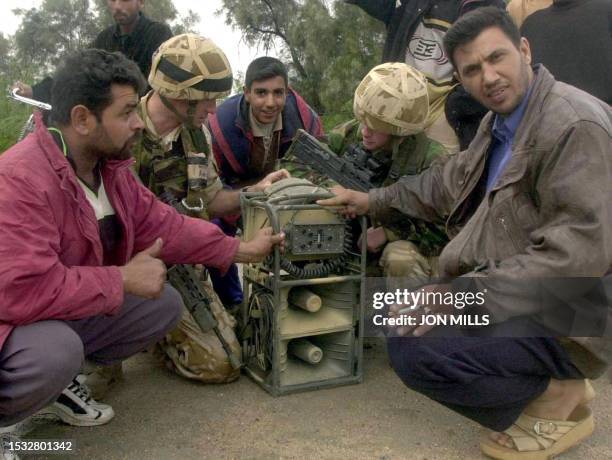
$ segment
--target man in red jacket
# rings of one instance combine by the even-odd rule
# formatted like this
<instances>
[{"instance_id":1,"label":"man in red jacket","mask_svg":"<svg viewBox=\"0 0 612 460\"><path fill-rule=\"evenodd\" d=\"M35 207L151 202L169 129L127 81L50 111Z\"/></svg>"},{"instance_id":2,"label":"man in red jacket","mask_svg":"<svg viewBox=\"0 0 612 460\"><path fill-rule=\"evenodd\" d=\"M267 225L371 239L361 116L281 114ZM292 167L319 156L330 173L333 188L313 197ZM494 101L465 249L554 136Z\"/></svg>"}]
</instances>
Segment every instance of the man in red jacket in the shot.
<instances>
[{"instance_id":1,"label":"man in red jacket","mask_svg":"<svg viewBox=\"0 0 612 460\"><path fill-rule=\"evenodd\" d=\"M282 243L283 235L272 235L271 228L263 229L251 242L240 242L204 220L185 217L161 202L135 178L131 170L131 150L144 126L137 113L138 91L145 84L136 65L120 54L86 49L69 58L56 74L52 100L51 129L38 122L36 132L0 156L0 432L44 408L71 425L89 426L107 423L115 414L110 406L95 402L75 377L85 357L94 363L109 364L125 359L162 338L179 320L183 304L178 293L166 283L166 263L199 263L226 271L231 263L261 260L275 245Z\"/></svg>"}]
</instances>

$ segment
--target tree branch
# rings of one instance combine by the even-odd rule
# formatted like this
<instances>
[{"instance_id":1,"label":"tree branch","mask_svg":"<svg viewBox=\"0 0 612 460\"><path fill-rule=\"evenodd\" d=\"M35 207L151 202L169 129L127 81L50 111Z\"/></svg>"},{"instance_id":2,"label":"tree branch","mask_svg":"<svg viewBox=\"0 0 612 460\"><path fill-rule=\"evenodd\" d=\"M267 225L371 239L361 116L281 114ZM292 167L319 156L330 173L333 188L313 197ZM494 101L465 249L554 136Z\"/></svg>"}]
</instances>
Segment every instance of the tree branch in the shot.
<instances>
[{"instance_id":1,"label":"tree branch","mask_svg":"<svg viewBox=\"0 0 612 460\"><path fill-rule=\"evenodd\" d=\"M283 39L283 41L287 42L286 38L282 33L275 30L272 30L264 29L251 25L250 24L249 28L254 31L262 34L266 34L278 36L279 38Z\"/></svg>"},{"instance_id":2,"label":"tree branch","mask_svg":"<svg viewBox=\"0 0 612 460\"><path fill-rule=\"evenodd\" d=\"M268 7L271 15L273 24L274 24L275 32L268 31L267 33L270 33L279 37L284 41L288 48L294 65L297 71L303 79L308 79L308 74L299 59L298 54L295 48L289 41L285 33L281 32L281 28L279 24L278 18L272 5L270 0L262 0L264 4Z\"/></svg>"}]
</instances>

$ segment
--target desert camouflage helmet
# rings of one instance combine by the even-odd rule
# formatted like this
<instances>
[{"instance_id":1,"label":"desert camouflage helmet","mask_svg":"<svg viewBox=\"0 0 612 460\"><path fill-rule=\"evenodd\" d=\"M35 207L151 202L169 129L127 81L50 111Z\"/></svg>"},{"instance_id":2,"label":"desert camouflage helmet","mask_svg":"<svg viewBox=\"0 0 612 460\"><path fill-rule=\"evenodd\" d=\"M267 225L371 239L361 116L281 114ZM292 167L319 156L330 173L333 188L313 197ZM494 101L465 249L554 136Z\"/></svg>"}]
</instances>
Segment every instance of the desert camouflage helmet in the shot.
<instances>
[{"instance_id":1,"label":"desert camouflage helmet","mask_svg":"<svg viewBox=\"0 0 612 460\"><path fill-rule=\"evenodd\" d=\"M356 118L372 130L398 136L407 136L422 132L429 113L429 102L426 77L417 70L404 63L384 63L373 68L364 78L358 86L355 92L353 110Z\"/></svg>"},{"instance_id":2,"label":"desert camouflage helmet","mask_svg":"<svg viewBox=\"0 0 612 460\"><path fill-rule=\"evenodd\" d=\"M152 66L148 79L150 86L161 95L171 99L184 99L192 101L207 99L215 99L229 95L233 82L231 68L224 52L211 40L195 34L182 34L173 37L162 43L153 56Z\"/></svg>"}]
</instances>

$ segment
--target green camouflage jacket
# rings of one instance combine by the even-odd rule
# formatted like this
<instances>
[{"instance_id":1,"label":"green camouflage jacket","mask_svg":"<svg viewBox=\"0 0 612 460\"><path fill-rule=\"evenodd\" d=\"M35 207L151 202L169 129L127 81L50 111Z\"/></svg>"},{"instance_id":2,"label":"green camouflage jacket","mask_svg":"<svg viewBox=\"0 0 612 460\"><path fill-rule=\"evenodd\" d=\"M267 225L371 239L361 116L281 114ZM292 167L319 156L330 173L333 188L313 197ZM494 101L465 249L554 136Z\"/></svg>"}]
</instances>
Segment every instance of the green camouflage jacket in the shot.
<instances>
[{"instance_id":1,"label":"green camouflage jacket","mask_svg":"<svg viewBox=\"0 0 612 460\"><path fill-rule=\"evenodd\" d=\"M427 169L436 158L447 153L444 147L440 144L427 138L424 134L420 134L397 139L390 149L372 151L373 158L383 162L391 157L389 172L382 186L388 186L396 182L399 177L406 175L416 175ZM423 255L428 256L438 255L449 240L443 226L437 226L420 220L412 219L403 214L398 213L385 227L388 240L392 241L400 239L412 241L418 246ZM327 136L327 143L331 150L341 156L350 144L361 144L361 136L360 123L354 119L342 124L333 129ZM293 177L305 178L316 184L328 188L337 184L334 181L314 171L294 157L284 157L281 162L281 166L289 171Z\"/></svg>"},{"instance_id":2,"label":"green camouflage jacket","mask_svg":"<svg viewBox=\"0 0 612 460\"><path fill-rule=\"evenodd\" d=\"M146 103L152 92L141 99L138 109L139 113L145 124L145 128L141 141L134 147L135 169L143 184L164 201L175 206L182 202L181 211L190 216L208 219L207 205L223 187L218 175L216 164L210 148L210 135L204 125L201 132L194 133L181 125L163 137L158 135L147 111Z\"/></svg>"}]
</instances>

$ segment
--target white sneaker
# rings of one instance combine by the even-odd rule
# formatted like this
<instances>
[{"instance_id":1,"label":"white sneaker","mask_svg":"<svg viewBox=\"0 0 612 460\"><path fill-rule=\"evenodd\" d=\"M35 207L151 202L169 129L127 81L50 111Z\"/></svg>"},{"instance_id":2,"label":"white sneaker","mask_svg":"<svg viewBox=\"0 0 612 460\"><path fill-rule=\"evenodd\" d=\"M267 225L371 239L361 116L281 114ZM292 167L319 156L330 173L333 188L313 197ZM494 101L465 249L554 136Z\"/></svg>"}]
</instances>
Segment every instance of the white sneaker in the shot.
<instances>
[{"instance_id":1,"label":"white sneaker","mask_svg":"<svg viewBox=\"0 0 612 460\"><path fill-rule=\"evenodd\" d=\"M9 442L17 442L21 440L15 436L7 437L0 435L0 460L20 460L20 458L14 451L10 450L10 446Z\"/></svg>"},{"instance_id":2,"label":"white sneaker","mask_svg":"<svg viewBox=\"0 0 612 460\"><path fill-rule=\"evenodd\" d=\"M60 418L64 423L75 426L94 426L106 424L114 417L114 412L111 406L95 401L90 395L89 389L75 378L69 386L65 389L54 403L40 411L39 414L53 414Z\"/></svg>"},{"instance_id":3,"label":"white sneaker","mask_svg":"<svg viewBox=\"0 0 612 460\"><path fill-rule=\"evenodd\" d=\"M10 449L10 443L20 441L20 440L16 433L20 430L21 423L16 424L5 427L0 427L0 460L19 460L20 457Z\"/></svg>"}]
</instances>

